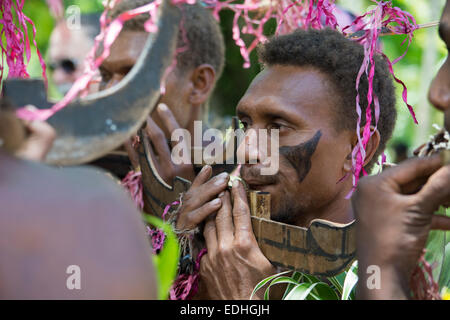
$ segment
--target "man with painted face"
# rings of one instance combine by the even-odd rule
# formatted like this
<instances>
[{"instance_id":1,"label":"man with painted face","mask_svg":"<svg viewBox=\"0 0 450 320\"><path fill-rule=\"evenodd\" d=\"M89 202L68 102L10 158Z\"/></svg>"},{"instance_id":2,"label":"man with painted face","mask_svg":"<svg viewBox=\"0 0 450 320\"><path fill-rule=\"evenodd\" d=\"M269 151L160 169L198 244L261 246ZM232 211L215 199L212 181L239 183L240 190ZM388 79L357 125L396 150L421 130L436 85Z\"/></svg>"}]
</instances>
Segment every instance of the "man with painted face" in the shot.
<instances>
[{"instance_id":1,"label":"man with painted face","mask_svg":"<svg viewBox=\"0 0 450 320\"><path fill-rule=\"evenodd\" d=\"M200 5L182 5L182 25L178 37L177 47L188 49L178 54L176 67L169 75L166 82L166 92L161 97L157 108L148 119L145 130L153 145L151 152L156 169L160 175L167 183L171 184L174 177L179 176L192 181L195 175L192 165L188 164L175 165L171 160L170 148L166 140L171 138L171 134L175 129L182 128L186 129L194 136L194 121L202 120L207 111L208 101L217 80L221 75L224 64L224 40L219 26L209 10ZM148 34L145 30L144 25L149 18L148 14L143 14L125 23L121 32L111 48L110 54L100 67L100 71L102 78L101 89L106 89L118 83L129 72L136 62L146 42ZM123 13L149 3L149 0L123 0L111 11L111 19L116 18ZM137 156L129 142L126 147L135 168L138 164Z\"/></svg>"},{"instance_id":2,"label":"man with painted face","mask_svg":"<svg viewBox=\"0 0 450 320\"><path fill-rule=\"evenodd\" d=\"M450 230L450 218L434 214L440 206L450 206L450 165L443 163L437 154L429 158L412 159L377 176L362 179L354 196L352 202L357 221L357 256L359 263L358 272L359 278L357 292L357 297L361 299L406 299L411 298L410 283L411 275L417 264L427 240L430 230ZM438 72L429 89L429 101L444 114L445 129L450 132L450 61L449 56ZM447 0L439 25L439 35L450 49L450 1ZM374 274L374 266L378 268L379 286L370 286L370 276Z\"/></svg>"},{"instance_id":3,"label":"man with painted face","mask_svg":"<svg viewBox=\"0 0 450 320\"><path fill-rule=\"evenodd\" d=\"M352 152L358 140L356 131L357 117L355 109L355 81L364 56L362 46L346 38L338 31L326 30L300 30L288 35L275 37L261 47L260 56L264 69L252 83L237 107L236 113L243 124L246 135L237 152L247 161L241 168L241 176L251 189L265 191L271 193L271 220L307 227L313 219L324 219L339 223L350 223L354 218L350 202L345 198L352 188ZM205 218L204 235L208 252L201 260L201 294L214 299L248 299L255 284L268 275L275 274L276 270L264 256L258 246L253 233L246 193L242 184L235 180L231 193L224 190L223 182L227 177L216 177L208 181L212 168L205 167L186 194L178 219L179 225L190 229ZM393 131L396 117L394 86L385 61L377 55L375 62L374 91L380 99L380 116L377 128L372 124L373 133L366 150L365 169L369 171L384 148ZM251 131L261 129L279 129L279 171L273 175L263 175L261 170L270 164L272 151L265 150L254 141L257 135L250 135ZM367 106L367 81L362 78L359 91L363 115Z\"/></svg>"}]
</instances>

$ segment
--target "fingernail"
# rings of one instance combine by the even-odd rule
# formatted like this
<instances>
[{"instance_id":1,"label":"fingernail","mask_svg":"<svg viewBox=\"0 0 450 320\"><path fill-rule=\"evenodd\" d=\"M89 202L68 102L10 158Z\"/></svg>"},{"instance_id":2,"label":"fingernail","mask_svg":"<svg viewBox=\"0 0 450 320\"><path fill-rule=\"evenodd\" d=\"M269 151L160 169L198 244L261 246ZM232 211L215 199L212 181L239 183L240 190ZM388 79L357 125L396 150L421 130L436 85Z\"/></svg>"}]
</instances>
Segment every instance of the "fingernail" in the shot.
<instances>
[{"instance_id":1,"label":"fingernail","mask_svg":"<svg viewBox=\"0 0 450 320\"><path fill-rule=\"evenodd\" d=\"M211 203L212 205L216 205L220 203L222 201L218 198L216 199L214 199Z\"/></svg>"},{"instance_id":2,"label":"fingernail","mask_svg":"<svg viewBox=\"0 0 450 320\"><path fill-rule=\"evenodd\" d=\"M221 179L226 179L228 177L228 173L226 172L222 172L224 173L219 174L217 177Z\"/></svg>"},{"instance_id":3,"label":"fingernail","mask_svg":"<svg viewBox=\"0 0 450 320\"><path fill-rule=\"evenodd\" d=\"M233 188L237 188L239 185L239 180L237 179L233 181L233 185L232 186Z\"/></svg>"},{"instance_id":4,"label":"fingernail","mask_svg":"<svg viewBox=\"0 0 450 320\"><path fill-rule=\"evenodd\" d=\"M212 168L208 165L206 165L201 169L200 173L207 172L205 171L209 170L209 168Z\"/></svg>"},{"instance_id":5,"label":"fingernail","mask_svg":"<svg viewBox=\"0 0 450 320\"><path fill-rule=\"evenodd\" d=\"M224 196L225 192L223 191L217 196L220 198Z\"/></svg>"},{"instance_id":6,"label":"fingernail","mask_svg":"<svg viewBox=\"0 0 450 320\"><path fill-rule=\"evenodd\" d=\"M163 103L161 103L158 105L158 109L163 112L167 111L168 109L167 105Z\"/></svg>"},{"instance_id":7,"label":"fingernail","mask_svg":"<svg viewBox=\"0 0 450 320\"><path fill-rule=\"evenodd\" d=\"M225 179L223 178L219 178L221 179L216 180L214 183L215 186L219 186L223 184L225 184Z\"/></svg>"}]
</instances>

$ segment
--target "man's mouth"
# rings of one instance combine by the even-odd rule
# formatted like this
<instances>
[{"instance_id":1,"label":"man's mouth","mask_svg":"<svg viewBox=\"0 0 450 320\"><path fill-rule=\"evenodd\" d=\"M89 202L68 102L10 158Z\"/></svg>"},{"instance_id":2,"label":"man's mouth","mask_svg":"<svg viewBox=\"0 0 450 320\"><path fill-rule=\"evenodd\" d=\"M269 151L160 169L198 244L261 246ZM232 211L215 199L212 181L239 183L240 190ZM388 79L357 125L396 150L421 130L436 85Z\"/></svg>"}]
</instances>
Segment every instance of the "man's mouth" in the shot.
<instances>
[{"instance_id":1,"label":"man's mouth","mask_svg":"<svg viewBox=\"0 0 450 320\"><path fill-rule=\"evenodd\" d=\"M270 180L272 181L258 179L252 178L254 177L247 178L243 175L242 178L246 183L248 186L250 190L265 191L266 191L276 184L276 182L271 179Z\"/></svg>"},{"instance_id":2,"label":"man's mouth","mask_svg":"<svg viewBox=\"0 0 450 320\"><path fill-rule=\"evenodd\" d=\"M276 184L278 180L276 176L272 175L261 175L260 168L253 166L248 166L244 165L241 167L240 174L241 178L243 179L251 190L266 191Z\"/></svg>"},{"instance_id":3,"label":"man's mouth","mask_svg":"<svg viewBox=\"0 0 450 320\"><path fill-rule=\"evenodd\" d=\"M268 191L266 190L275 184L269 184L251 183L247 183L249 187L250 190L263 191Z\"/></svg>"}]
</instances>

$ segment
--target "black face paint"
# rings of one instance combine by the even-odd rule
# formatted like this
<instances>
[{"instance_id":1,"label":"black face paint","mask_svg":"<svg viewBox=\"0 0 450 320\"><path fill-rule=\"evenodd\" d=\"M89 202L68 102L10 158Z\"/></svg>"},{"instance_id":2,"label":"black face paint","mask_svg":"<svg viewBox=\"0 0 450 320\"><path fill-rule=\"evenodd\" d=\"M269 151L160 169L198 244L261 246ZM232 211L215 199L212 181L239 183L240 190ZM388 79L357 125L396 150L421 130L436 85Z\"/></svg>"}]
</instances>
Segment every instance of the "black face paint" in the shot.
<instances>
[{"instance_id":1,"label":"black face paint","mask_svg":"<svg viewBox=\"0 0 450 320\"><path fill-rule=\"evenodd\" d=\"M301 182L305 179L311 168L311 158L315 151L320 139L322 135L320 129L311 139L307 141L296 146L286 146L280 147L280 155L283 155L297 171L299 182Z\"/></svg>"}]
</instances>

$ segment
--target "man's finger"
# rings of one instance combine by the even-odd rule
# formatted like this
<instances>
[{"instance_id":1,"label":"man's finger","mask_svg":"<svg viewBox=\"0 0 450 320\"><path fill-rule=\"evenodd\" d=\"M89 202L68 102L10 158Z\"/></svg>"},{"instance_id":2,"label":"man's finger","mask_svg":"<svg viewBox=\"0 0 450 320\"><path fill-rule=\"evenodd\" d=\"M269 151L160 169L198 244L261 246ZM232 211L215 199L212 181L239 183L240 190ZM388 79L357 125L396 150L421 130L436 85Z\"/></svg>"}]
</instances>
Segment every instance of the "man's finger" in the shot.
<instances>
[{"instance_id":1,"label":"man's finger","mask_svg":"<svg viewBox=\"0 0 450 320\"><path fill-rule=\"evenodd\" d=\"M189 216L188 219L192 224L191 226L187 226L184 228L190 229L194 228L206 219L207 217L216 212L221 208L222 200L218 198L215 199L206 203L201 207L198 209L188 213Z\"/></svg>"},{"instance_id":2,"label":"man's finger","mask_svg":"<svg viewBox=\"0 0 450 320\"><path fill-rule=\"evenodd\" d=\"M162 103L160 103L157 108L157 111L163 124L169 133L172 134L175 130L180 128L180 127L171 110L170 110L166 104ZM177 144L177 142L170 142L172 143L172 147L174 147L174 144ZM185 142L185 139L182 140Z\"/></svg>"},{"instance_id":3,"label":"man's finger","mask_svg":"<svg viewBox=\"0 0 450 320\"><path fill-rule=\"evenodd\" d=\"M450 231L450 217L439 215L433 215L432 220L431 229L435 230L439 230Z\"/></svg>"},{"instance_id":4,"label":"man's finger","mask_svg":"<svg viewBox=\"0 0 450 320\"><path fill-rule=\"evenodd\" d=\"M253 235L249 206L246 192L244 187L239 180L235 180L233 183L232 193L233 197L233 219L235 230L235 239L248 239L255 235Z\"/></svg>"},{"instance_id":5,"label":"man's finger","mask_svg":"<svg viewBox=\"0 0 450 320\"><path fill-rule=\"evenodd\" d=\"M29 136L18 151L17 150L16 155L22 158L35 161L43 161L48 153L51 149L54 141L56 137L56 133L54 129L48 124L44 122L37 121L33 121L26 124L26 128L29 132Z\"/></svg>"},{"instance_id":6,"label":"man's finger","mask_svg":"<svg viewBox=\"0 0 450 320\"><path fill-rule=\"evenodd\" d=\"M439 155L435 155L435 156L423 158L416 158L408 160L397 166L390 168L382 173L382 176L387 177L396 183L400 187L413 183L416 179L422 179L430 176L442 167L442 164Z\"/></svg>"},{"instance_id":7,"label":"man's finger","mask_svg":"<svg viewBox=\"0 0 450 320\"><path fill-rule=\"evenodd\" d=\"M126 141L124 145L126 151L134 169L137 169L139 166L139 157L138 153L131 143L133 143L133 139L130 139Z\"/></svg>"},{"instance_id":8,"label":"man's finger","mask_svg":"<svg viewBox=\"0 0 450 320\"><path fill-rule=\"evenodd\" d=\"M217 235L215 222L214 215L207 217L207 219L204 228L203 234L205 239L208 252L209 256L214 256L214 255L217 250Z\"/></svg>"},{"instance_id":9,"label":"man's finger","mask_svg":"<svg viewBox=\"0 0 450 320\"><path fill-rule=\"evenodd\" d=\"M215 198L223 191L227 188L229 177L228 173L224 172L211 179L205 183L199 186L192 190L190 189L187 194L189 195L189 203L186 209L193 210L200 207L205 203Z\"/></svg>"},{"instance_id":10,"label":"man's finger","mask_svg":"<svg viewBox=\"0 0 450 320\"><path fill-rule=\"evenodd\" d=\"M212 167L208 165L205 165L193 181L191 185L191 188L196 188L201 185L205 183L211 178L212 172Z\"/></svg>"},{"instance_id":11,"label":"man's finger","mask_svg":"<svg viewBox=\"0 0 450 320\"><path fill-rule=\"evenodd\" d=\"M450 203L450 166L445 166L436 172L429 178L427 182L422 188L416 195L420 199L419 202L421 208L426 212L432 213L436 210L442 205Z\"/></svg>"},{"instance_id":12,"label":"man's finger","mask_svg":"<svg viewBox=\"0 0 450 320\"><path fill-rule=\"evenodd\" d=\"M166 164L171 163L171 153L164 133L153 120L150 116L147 119L147 124L145 128L145 131L149 137L155 149L155 151L158 155L162 164Z\"/></svg>"},{"instance_id":13,"label":"man's finger","mask_svg":"<svg viewBox=\"0 0 450 320\"><path fill-rule=\"evenodd\" d=\"M165 103L160 103L157 108L158 113L163 123L168 130L169 132L173 132L175 130L180 128L180 127L172 112Z\"/></svg>"},{"instance_id":14,"label":"man's finger","mask_svg":"<svg viewBox=\"0 0 450 320\"><path fill-rule=\"evenodd\" d=\"M234 236L233 237L234 230L232 212L231 197L229 192L226 190L221 198L222 200L222 205L218 212L216 216L216 226L218 242L221 243L227 243L231 244Z\"/></svg>"}]
</instances>

